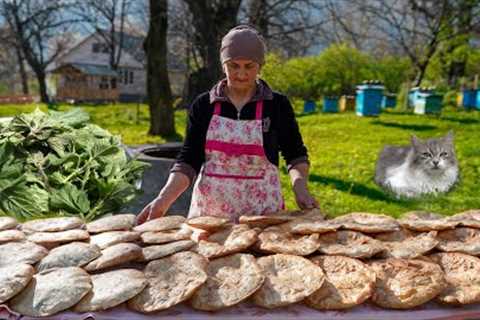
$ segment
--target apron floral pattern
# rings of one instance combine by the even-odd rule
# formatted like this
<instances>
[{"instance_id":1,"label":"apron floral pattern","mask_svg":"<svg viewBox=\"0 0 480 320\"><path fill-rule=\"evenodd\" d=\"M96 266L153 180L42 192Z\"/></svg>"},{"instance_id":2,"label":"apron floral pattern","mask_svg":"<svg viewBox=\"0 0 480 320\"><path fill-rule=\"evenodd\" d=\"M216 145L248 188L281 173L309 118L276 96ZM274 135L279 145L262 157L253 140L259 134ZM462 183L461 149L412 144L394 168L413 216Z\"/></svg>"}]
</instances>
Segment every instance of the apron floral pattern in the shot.
<instances>
[{"instance_id":1,"label":"apron floral pattern","mask_svg":"<svg viewBox=\"0 0 480 320\"><path fill-rule=\"evenodd\" d=\"M220 116L221 104L217 101L207 133L205 149L206 160L194 186L189 213L189 217L210 215L230 218L232 222L237 222L240 215L256 215L276 212L284 208L284 201L282 195L278 169L267 158L264 152L263 145L262 119L263 107L263 101L258 101L256 105L256 120L235 120Z\"/></svg>"}]
</instances>

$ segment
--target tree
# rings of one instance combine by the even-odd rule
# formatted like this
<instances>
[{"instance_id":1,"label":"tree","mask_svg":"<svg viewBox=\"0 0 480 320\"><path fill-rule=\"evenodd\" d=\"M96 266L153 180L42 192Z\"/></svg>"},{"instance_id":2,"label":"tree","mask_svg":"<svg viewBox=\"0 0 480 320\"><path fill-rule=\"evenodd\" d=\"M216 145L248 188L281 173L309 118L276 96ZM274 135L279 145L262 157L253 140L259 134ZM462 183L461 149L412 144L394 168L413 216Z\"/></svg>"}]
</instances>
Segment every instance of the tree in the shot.
<instances>
[{"instance_id":1,"label":"tree","mask_svg":"<svg viewBox=\"0 0 480 320\"><path fill-rule=\"evenodd\" d=\"M167 65L167 41L168 19L168 0L150 0L150 21L148 34L144 44L144 48L147 55L147 88L149 100L150 116L150 127L149 134L156 135L170 136L175 134L174 117L174 113L172 103L172 96L168 74Z\"/></svg>"},{"instance_id":2,"label":"tree","mask_svg":"<svg viewBox=\"0 0 480 320\"><path fill-rule=\"evenodd\" d=\"M1 33L0 32L1 52L1 56L0 60L5 70L8 70L10 77L18 71L20 77L22 88L22 92L25 96L29 94L28 77L26 70L25 63L25 59L22 52L20 45L17 43L16 38L9 27L5 26L5 27L0 29ZM11 64L12 60L16 60L16 64Z\"/></svg>"}]
</instances>

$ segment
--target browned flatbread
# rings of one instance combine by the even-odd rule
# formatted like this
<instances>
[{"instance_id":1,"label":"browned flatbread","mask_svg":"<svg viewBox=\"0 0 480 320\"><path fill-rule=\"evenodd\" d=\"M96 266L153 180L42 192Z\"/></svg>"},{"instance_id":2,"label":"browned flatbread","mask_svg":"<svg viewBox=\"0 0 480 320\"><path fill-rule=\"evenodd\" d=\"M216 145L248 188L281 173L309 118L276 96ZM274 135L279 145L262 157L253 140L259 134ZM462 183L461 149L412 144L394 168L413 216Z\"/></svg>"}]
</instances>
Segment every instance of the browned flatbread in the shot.
<instances>
[{"instance_id":1,"label":"browned flatbread","mask_svg":"<svg viewBox=\"0 0 480 320\"><path fill-rule=\"evenodd\" d=\"M11 300L9 305L12 310L25 316L36 317L43 317L52 315L64 310L68 309L80 301L92 288L90 276L83 270L77 267L52 269L36 274L25 289Z\"/></svg>"},{"instance_id":2,"label":"browned flatbread","mask_svg":"<svg viewBox=\"0 0 480 320\"><path fill-rule=\"evenodd\" d=\"M281 211L264 215L247 215L239 217L239 222L246 224L252 227L266 228L266 227L285 223L290 221L303 219L301 221L308 220L310 221L315 220L324 220L325 216L319 209L316 208L312 209L301 210L287 211Z\"/></svg>"},{"instance_id":3,"label":"browned flatbread","mask_svg":"<svg viewBox=\"0 0 480 320\"><path fill-rule=\"evenodd\" d=\"M60 217L56 218L50 218L33 220L25 222L21 226L22 230L29 233L32 232L57 232L81 228L84 224L83 220L79 218L75 217Z\"/></svg>"},{"instance_id":4,"label":"browned flatbread","mask_svg":"<svg viewBox=\"0 0 480 320\"><path fill-rule=\"evenodd\" d=\"M53 249L38 263L37 268L38 271L42 271L54 268L75 267L82 267L93 260L97 258L101 255L101 250L96 245L80 242L73 242Z\"/></svg>"},{"instance_id":5,"label":"browned flatbread","mask_svg":"<svg viewBox=\"0 0 480 320\"><path fill-rule=\"evenodd\" d=\"M173 242L166 244L149 246L142 248L142 261L149 261L162 258L173 254L179 252L188 250L194 246L195 242L191 240L182 240Z\"/></svg>"},{"instance_id":6,"label":"browned flatbread","mask_svg":"<svg viewBox=\"0 0 480 320\"><path fill-rule=\"evenodd\" d=\"M279 253L305 256L314 252L319 248L320 244L318 240L319 236L318 234L304 235L296 235L289 232L278 226L271 226L261 232L258 236L258 240L254 247L261 252L270 253Z\"/></svg>"},{"instance_id":7,"label":"browned flatbread","mask_svg":"<svg viewBox=\"0 0 480 320\"><path fill-rule=\"evenodd\" d=\"M142 248L135 244L131 243L121 243L109 247L103 250L101 256L87 264L84 268L87 272L96 271L111 267L118 266L129 262L141 260L142 256Z\"/></svg>"},{"instance_id":8,"label":"browned flatbread","mask_svg":"<svg viewBox=\"0 0 480 320\"><path fill-rule=\"evenodd\" d=\"M459 227L460 226L475 228L480 228L480 210L476 209L472 210L468 210L457 214L450 217L448 220L453 222L457 222Z\"/></svg>"},{"instance_id":9,"label":"browned flatbread","mask_svg":"<svg viewBox=\"0 0 480 320\"><path fill-rule=\"evenodd\" d=\"M48 250L41 246L31 242L25 241L27 242L11 242L0 245L0 266L7 266L24 263L32 265L39 261L48 254Z\"/></svg>"},{"instance_id":10,"label":"browned flatbread","mask_svg":"<svg viewBox=\"0 0 480 320\"><path fill-rule=\"evenodd\" d=\"M325 274L325 282L321 288L305 299L305 303L311 307L322 310L332 310L347 309L361 304L369 298L373 294L376 277L374 272L366 265L357 259L341 256L316 256L310 260L321 267Z\"/></svg>"},{"instance_id":11,"label":"browned flatbread","mask_svg":"<svg viewBox=\"0 0 480 320\"><path fill-rule=\"evenodd\" d=\"M52 245L75 241L87 240L90 238L89 234L86 230L76 229L63 231L55 232L35 232L27 235L27 240L44 246L51 247Z\"/></svg>"},{"instance_id":12,"label":"browned flatbread","mask_svg":"<svg viewBox=\"0 0 480 320\"><path fill-rule=\"evenodd\" d=\"M439 214L430 212L422 211L412 211L403 215L401 219L398 220L402 226L411 230L418 231L433 231L438 230L453 229L457 224L456 222L450 221L445 217Z\"/></svg>"},{"instance_id":13,"label":"browned flatbread","mask_svg":"<svg viewBox=\"0 0 480 320\"><path fill-rule=\"evenodd\" d=\"M446 289L437 296L437 300L442 303L457 305L476 303L480 302L480 259L472 256L460 253L438 253L430 256L430 258L442 268L445 274L447 285Z\"/></svg>"},{"instance_id":14,"label":"browned flatbread","mask_svg":"<svg viewBox=\"0 0 480 320\"><path fill-rule=\"evenodd\" d=\"M191 218L186 221L187 224L193 227L209 231L215 231L221 229L226 226L229 222L231 220L224 218L212 216L200 216L198 217Z\"/></svg>"},{"instance_id":15,"label":"browned flatbread","mask_svg":"<svg viewBox=\"0 0 480 320\"><path fill-rule=\"evenodd\" d=\"M92 235L90 239L90 243L97 245L100 249L104 249L115 244L126 242L134 242L140 239L140 233L133 231L109 231L107 232L99 233L95 235Z\"/></svg>"},{"instance_id":16,"label":"browned flatbread","mask_svg":"<svg viewBox=\"0 0 480 320\"><path fill-rule=\"evenodd\" d=\"M313 221L303 220L298 221L296 220L289 223L291 232L297 234L303 234L305 235L317 233L319 234L324 233L331 232L335 231L341 227L341 224L332 220L321 220Z\"/></svg>"},{"instance_id":17,"label":"browned flatbread","mask_svg":"<svg viewBox=\"0 0 480 320\"><path fill-rule=\"evenodd\" d=\"M162 259L150 262L145 269L145 273L148 283L147 287L138 295L128 302L128 308L145 313L157 311L166 309L182 302L190 298L199 287L207 281L207 275L205 271L208 263L205 258L192 252L181 252Z\"/></svg>"},{"instance_id":18,"label":"browned flatbread","mask_svg":"<svg viewBox=\"0 0 480 320\"><path fill-rule=\"evenodd\" d=\"M376 234L375 238L382 241L385 249L382 253L382 257L387 258L399 258L412 259L423 255L435 248L439 242L436 237L437 235L437 231L433 231L421 233L416 233L402 228L401 230L387 233Z\"/></svg>"},{"instance_id":19,"label":"browned flatbread","mask_svg":"<svg viewBox=\"0 0 480 320\"><path fill-rule=\"evenodd\" d=\"M240 253L212 260L211 260L207 268L207 272L208 278L206 283L195 293L190 301L192 307L199 310L212 311L229 307L238 304L252 295L261 287L265 279L263 272L252 255Z\"/></svg>"},{"instance_id":20,"label":"browned flatbread","mask_svg":"<svg viewBox=\"0 0 480 320\"><path fill-rule=\"evenodd\" d=\"M4 216L0 216L0 231L14 229L17 227L18 223L16 219L12 217Z\"/></svg>"},{"instance_id":21,"label":"browned flatbread","mask_svg":"<svg viewBox=\"0 0 480 320\"><path fill-rule=\"evenodd\" d=\"M31 279L35 273L35 269L31 266L27 264L13 264L13 265L2 267L0 267L0 304L5 302L23 290Z\"/></svg>"},{"instance_id":22,"label":"browned flatbread","mask_svg":"<svg viewBox=\"0 0 480 320\"><path fill-rule=\"evenodd\" d=\"M334 221L341 223L344 229L363 232L366 233L378 233L385 232L394 231L399 229L399 225L397 221L393 218L382 214L376 214L359 212L355 212L346 215L335 218Z\"/></svg>"},{"instance_id":23,"label":"browned flatbread","mask_svg":"<svg viewBox=\"0 0 480 320\"><path fill-rule=\"evenodd\" d=\"M181 228L183 229L170 230L166 231L154 232L146 232L141 234L141 239L144 244L161 244L168 243L181 240L189 240L193 233L192 228Z\"/></svg>"},{"instance_id":24,"label":"browned flatbread","mask_svg":"<svg viewBox=\"0 0 480 320\"><path fill-rule=\"evenodd\" d=\"M86 225L88 232L93 233L98 233L112 231L128 231L132 229L134 225L136 217L134 214L119 214L110 216L103 217L94 221L90 222Z\"/></svg>"},{"instance_id":25,"label":"browned flatbread","mask_svg":"<svg viewBox=\"0 0 480 320\"><path fill-rule=\"evenodd\" d=\"M135 226L132 230L144 233L142 232L154 232L170 230L177 229L181 228L186 219L185 217L176 215L167 216L154 219L146 222L140 225Z\"/></svg>"},{"instance_id":26,"label":"browned flatbread","mask_svg":"<svg viewBox=\"0 0 480 320\"><path fill-rule=\"evenodd\" d=\"M147 281L142 271L131 269L120 269L94 275L91 276L93 289L77 304L73 308L73 312L89 312L105 310L115 307L139 294L147 285Z\"/></svg>"},{"instance_id":27,"label":"browned flatbread","mask_svg":"<svg viewBox=\"0 0 480 320\"><path fill-rule=\"evenodd\" d=\"M26 239L25 235L22 231L14 229L9 229L11 230L6 230L0 231L0 243L10 242L15 241L21 241Z\"/></svg>"},{"instance_id":28,"label":"browned flatbread","mask_svg":"<svg viewBox=\"0 0 480 320\"><path fill-rule=\"evenodd\" d=\"M247 225L239 224L237 225L233 225L210 235L206 240L200 240L199 242L192 250L210 259L213 258L239 252L248 248L256 242L258 237L256 230L250 229Z\"/></svg>"},{"instance_id":29,"label":"browned flatbread","mask_svg":"<svg viewBox=\"0 0 480 320\"><path fill-rule=\"evenodd\" d=\"M396 309L406 309L415 307L423 304L431 300L444 290L446 285L444 274L440 266L434 263L418 259L388 259L371 262L369 265L376 274L376 279L375 290L371 300L380 307Z\"/></svg>"},{"instance_id":30,"label":"browned flatbread","mask_svg":"<svg viewBox=\"0 0 480 320\"><path fill-rule=\"evenodd\" d=\"M438 249L445 252L460 252L472 255L480 255L480 229L470 228L465 227L461 227L453 230L447 230L439 232L437 237L439 241L437 248Z\"/></svg>"},{"instance_id":31,"label":"browned flatbread","mask_svg":"<svg viewBox=\"0 0 480 320\"><path fill-rule=\"evenodd\" d=\"M274 308L288 305L302 300L321 288L325 278L322 269L307 259L299 256L280 254L273 255L259 258L257 262L265 274L265 280L262 286L253 296L253 301L258 305L267 308Z\"/></svg>"},{"instance_id":32,"label":"browned flatbread","mask_svg":"<svg viewBox=\"0 0 480 320\"><path fill-rule=\"evenodd\" d=\"M319 252L329 255L342 255L354 258L369 258L384 250L383 244L379 241L359 232L342 230L344 231L340 231L321 234L319 238Z\"/></svg>"}]
</instances>

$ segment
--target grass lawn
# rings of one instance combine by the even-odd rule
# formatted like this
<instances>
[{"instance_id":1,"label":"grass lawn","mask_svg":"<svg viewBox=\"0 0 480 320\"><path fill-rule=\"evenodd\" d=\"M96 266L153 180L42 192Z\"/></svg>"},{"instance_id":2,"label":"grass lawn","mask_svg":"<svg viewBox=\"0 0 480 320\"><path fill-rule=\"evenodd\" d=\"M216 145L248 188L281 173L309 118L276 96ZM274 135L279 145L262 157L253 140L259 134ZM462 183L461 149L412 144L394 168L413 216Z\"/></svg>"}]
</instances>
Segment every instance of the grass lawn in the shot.
<instances>
[{"instance_id":1,"label":"grass lawn","mask_svg":"<svg viewBox=\"0 0 480 320\"><path fill-rule=\"evenodd\" d=\"M451 214L467 209L480 208L480 112L469 112L446 108L440 117L414 115L407 112L387 112L375 118L358 117L354 113L297 115L305 143L309 151L311 163L311 170L309 186L311 191L319 201L323 211L333 216L353 211L365 211L383 213L395 216L410 210L427 210L447 214ZM398 200L387 195L373 182L375 163L378 154L384 144L407 144L412 133L422 138L444 135L450 128L454 130L456 147L461 173L461 180L454 190L445 195L413 201ZM121 136L125 144L162 143L164 139L147 135L149 125L148 108L143 104L138 111L136 105L119 104L104 106L87 106L83 108L91 114L93 122ZM284 162L281 166L281 177L288 209L296 208ZM0 106L0 116L11 116L18 113L32 111L36 106ZM177 132L183 136L185 128L185 111L178 111L175 116ZM61 106L60 111L71 107Z\"/></svg>"}]
</instances>

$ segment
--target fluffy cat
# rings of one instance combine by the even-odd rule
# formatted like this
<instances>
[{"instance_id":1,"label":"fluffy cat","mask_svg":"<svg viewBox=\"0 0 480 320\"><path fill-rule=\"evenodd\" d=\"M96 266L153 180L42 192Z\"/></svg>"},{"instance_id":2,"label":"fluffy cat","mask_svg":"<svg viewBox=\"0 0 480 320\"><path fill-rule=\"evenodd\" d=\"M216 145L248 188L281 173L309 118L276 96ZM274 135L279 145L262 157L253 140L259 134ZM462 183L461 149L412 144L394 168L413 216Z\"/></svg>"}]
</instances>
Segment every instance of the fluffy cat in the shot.
<instances>
[{"instance_id":1,"label":"fluffy cat","mask_svg":"<svg viewBox=\"0 0 480 320\"><path fill-rule=\"evenodd\" d=\"M453 133L450 131L446 136L438 138L433 138L422 141L413 134L411 138L411 145L407 146L385 146L379 156L376 166L375 182L384 189L394 194L398 197L414 198L427 194L436 194L442 192L446 192L451 189L458 179L459 173L458 164L455 153L453 139Z\"/></svg>"}]
</instances>

